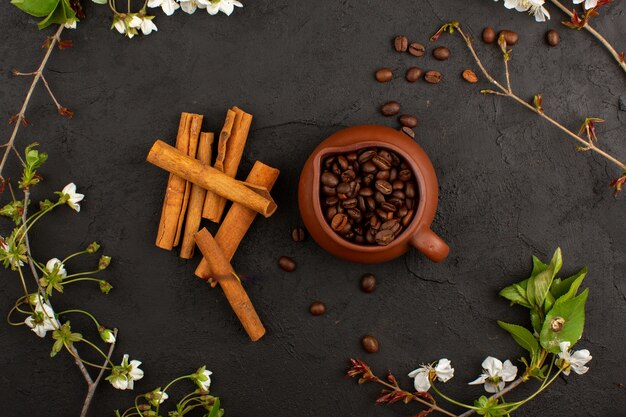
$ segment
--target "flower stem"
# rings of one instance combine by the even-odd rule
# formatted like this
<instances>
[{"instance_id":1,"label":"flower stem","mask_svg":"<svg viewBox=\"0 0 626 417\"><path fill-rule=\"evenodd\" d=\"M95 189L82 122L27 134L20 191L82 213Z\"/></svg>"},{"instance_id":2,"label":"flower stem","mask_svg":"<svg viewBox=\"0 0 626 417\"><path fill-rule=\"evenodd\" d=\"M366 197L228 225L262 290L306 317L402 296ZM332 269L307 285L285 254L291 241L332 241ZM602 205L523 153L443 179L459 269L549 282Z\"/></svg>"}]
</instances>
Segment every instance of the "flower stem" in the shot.
<instances>
[{"instance_id":1,"label":"flower stem","mask_svg":"<svg viewBox=\"0 0 626 417\"><path fill-rule=\"evenodd\" d=\"M91 314L83 310L77 309L69 309L71 310L66 310L58 313L56 314L60 315L72 313L78 313L83 314L89 317L95 324L98 329L100 325L96 318Z\"/></svg>"},{"instance_id":2,"label":"flower stem","mask_svg":"<svg viewBox=\"0 0 626 417\"><path fill-rule=\"evenodd\" d=\"M63 259L62 263L64 264L69 260L76 256L82 255L83 254L88 253L85 249L84 251L80 251L75 253L68 256L64 259Z\"/></svg>"},{"instance_id":3,"label":"flower stem","mask_svg":"<svg viewBox=\"0 0 626 417\"><path fill-rule=\"evenodd\" d=\"M111 361L109 357L96 345L92 342L87 339L81 338L81 342L83 342L89 345L95 350L102 355L105 359L106 363L110 364L113 368L114 365ZM97 366L95 367L102 368L101 366ZM108 369L110 368L105 368Z\"/></svg>"},{"instance_id":4,"label":"flower stem","mask_svg":"<svg viewBox=\"0 0 626 417\"><path fill-rule=\"evenodd\" d=\"M626 72L626 64L623 58L614 48L600 33L587 23L582 27L586 30L602 43L602 44L609 52L612 56L618 63L624 72ZM574 14L558 0L550 0L555 5L571 18Z\"/></svg>"},{"instance_id":5,"label":"flower stem","mask_svg":"<svg viewBox=\"0 0 626 417\"><path fill-rule=\"evenodd\" d=\"M63 284L69 284L81 281L92 281L97 282L99 283L103 281L103 280L91 277L80 277L82 278L77 278L66 281L63 281Z\"/></svg>"},{"instance_id":6,"label":"flower stem","mask_svg":"<svg viewBox=\"0 0 626 417\"><path fill-rule=\"evenodd\" d=\"M438 390L434 384L432 384L432 389L440 396L445 400L455 405L472 410L478 410L479 408L462 403L452 399L445 395L440 391Z\"/></svg>"},{"instance_id":7,"label":"flower stem","mask_svg":"<svg viewBox=\"0 0 626 417\"><path fill-rule=\"evenodd\" d=\"M2 173L11 150L14 146L14 143L22 121L24 119L25 113L32 95L36 86L41 78L44 69L56 44L59 40L65 25L60 25L53 36L47 51L37 70L34 74L33 80L18 114L18 120L16 120L11 136L6 143L6 148L0 163L0 179L4 179Z\"/></svg>"}]
</instances>

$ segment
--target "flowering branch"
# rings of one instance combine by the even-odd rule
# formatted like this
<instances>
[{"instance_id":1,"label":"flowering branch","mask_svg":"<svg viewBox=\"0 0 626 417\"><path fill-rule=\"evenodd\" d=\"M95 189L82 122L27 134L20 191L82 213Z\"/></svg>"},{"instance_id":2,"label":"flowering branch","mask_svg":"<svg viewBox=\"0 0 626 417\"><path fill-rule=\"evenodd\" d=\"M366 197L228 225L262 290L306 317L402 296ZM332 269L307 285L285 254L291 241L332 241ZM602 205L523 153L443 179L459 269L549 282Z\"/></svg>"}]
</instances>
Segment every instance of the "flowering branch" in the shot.
<instances>
[{"instance_id":1,"label":"flowering branch","mask_svg":"<svg viewBox=\"0 0 626 417\"><path fill-rule=\"evenodd\" d=\"M0 180L4 183L4 178L2 174L10 152L14 149L14 143L21 124L26 127L28 123L25 117L26 110L30 101L32 94L40 79L43 79L43 71L55 46L60 40L60 36L64 28L63 24L59 26L53 37L48 38L46 53L37 70L31 73L23 73L15 72L15 75L32 75L34 76L21 108L19 112L10 119L10 123L14 123L14 127L11 135L9 139L3 146L5 148L3 156L0 162ZM63 109L67 110L54 99L56 106L60 114ZM51 95L50 90L46 83L47 88Z\"/></svg>"},{"instance_id":2,"label":"flowering branch","mask_svg":"<svg viewBox=\"0 0 626 417\"><path fill-rule=\"evenodd\" d=\"M114 328L112 331L114 342L110 344L106 359L95 380L96 381L92 381L90 376L81 361L77 360L76 362L79 366L85 377L88 386L88 390L85 398L81 412L80 417L85 417L87 414L92 400L96 390L105 372L107 363L110 362L115 346L117 338L118 329ZM72 346L74 349L76 348Z\"/></svg>"},{"instance_id":3,"label":"flowering branch","mask_svg":"<svg viewBox=\"0 0 626 417\"><path fill-rule=\"evenodd\" d=\"M510 50L507 50L507 44L502 34L498 40L498 42L502 51L505 65L505 74L507 82L507 86L503 85L494 78L485 67L476 52L472 43L472 39L463 31L459 23L455 21L443 25L439 30L431 39L431 41L437 40L441 34L447 31L452 33L456 30L464 40L476 63L487 80L495 86L498 90L481 90L481 93L507 97L513 100L527 109L533 112L556 127L572 139L581 144L576 150L590 150L600 155L617 166L626 174L626 164L597 146L594 142L596 138L593 123L602 120L595 118L587 118L581 129L582 132L590 132L587 139L583 138L567 128L553 118L547 115L541 105L541 96L537 95L534 99L534 104L529 103L514 93L510 87L508 61L510 58Z\"/></svg>"},{"instance_id":4,"label":"flowering branch","mask_svg":"<svg viewBox=\"0 0 626 417\"><path fill-rule=\"evenodd\" d=\"M504 396L516 388L524 382L524 379L520 377L513 381L513 382L497 393L489 397L489 400L494 400ZM477 410L471 409L459 415L458 417L469 417L475 414Z\"/></svg>"},{"instance_id":5,"label":"flowering branch","mask_svg":"<svg viewBox=\"0 0 626 417\"><path fill-rule=\"evenodd\" d=\"M597 39L599 40L617 62L624 72L626 72L626 63L624 59L624 53L618 53L612 45L595 29L588 23L588 19L580 20L575 12L571 11L558 0L551 0L551 2L572 19L580 22L576 26L577 30L583 28L593 35ZM569 22L563 22L564 24L568 23L567 27L572 24ZM592 13L595 13L595 6Z\"/></svg>"}]
</instances>

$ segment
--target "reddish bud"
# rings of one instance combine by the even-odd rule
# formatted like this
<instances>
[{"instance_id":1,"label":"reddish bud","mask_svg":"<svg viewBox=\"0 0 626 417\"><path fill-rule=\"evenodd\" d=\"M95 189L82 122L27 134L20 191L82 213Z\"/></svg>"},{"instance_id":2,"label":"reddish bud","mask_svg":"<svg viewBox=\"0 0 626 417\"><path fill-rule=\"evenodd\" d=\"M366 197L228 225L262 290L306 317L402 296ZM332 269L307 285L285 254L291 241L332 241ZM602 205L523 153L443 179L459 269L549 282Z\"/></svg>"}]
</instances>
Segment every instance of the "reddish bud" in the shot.
<instances>
[{"instance_id":1,"label":"reddish bud","mask_svg":"<svg viewBox=\"0 0 626 417\"><path fill-rule=\"evenodd\" d=\"M68 118L72 118L74 114L74 112L67 108L63 106L59 106L57 110L59 114L60 115Z\"/></svg>"},{"instance_id":2,"label":"reddish bud","mask_svg":"<svg viewBox=\"0 0 626 417\"><path fill-rule=\"evenodd\" d=\"M16 122L19 118L19 114L16 114L12 116L8 119L8 124L10 125Z\"/></svg>"},{"instance_id":3,"label":"reddish bud","mask_svg":"<svg viewBox=\"0 0 626 417\"><path fill-rule=\"evenodd\" d=\"M616 196L621 191L623 187L626 183L626 170L622 175L611 182L610 187L614 188L614 190L613 195Z\"/></svg>"},{"instance_id":4,"label":"reddish bud","mask_svg":"<svg viewBox=\"0 0 626 417\"><path fill-rule=\"evenodd\" d=\"M52 43L53 38L54 40L53 36L48 36L44 41L41 46L44 49L49 49Z\"/></svg>"},{"instance_id":5,"label":"reddish bud","mask_svg":"<svg viewBox=\"0 0 626 417\"><path fill-rule=\"evenodd\" d=\"M387 380L392 384L396 386L398 386L398 384L397 380L393 374L389 371L387 375Z\"/></svg>"},{"instance_id":6,"label":"reddish bud","mask_svg":"<svg viewBox=\"0 0 626 417\"><path fill-rule=\"evenodd\" d=\"M73 46L73 41L71 40L59 40L58 44L58 48L61 50L69 48Z\"/></svg>"}]
</instances>

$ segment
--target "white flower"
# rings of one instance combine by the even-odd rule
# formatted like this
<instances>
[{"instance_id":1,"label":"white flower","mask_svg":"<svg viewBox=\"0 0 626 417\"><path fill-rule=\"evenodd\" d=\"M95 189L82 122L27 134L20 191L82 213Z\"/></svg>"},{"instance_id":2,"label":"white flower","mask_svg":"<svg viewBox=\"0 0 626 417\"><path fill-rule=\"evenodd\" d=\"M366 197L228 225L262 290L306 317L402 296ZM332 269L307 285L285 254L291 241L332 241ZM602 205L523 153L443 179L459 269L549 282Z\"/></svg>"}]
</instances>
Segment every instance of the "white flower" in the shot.
<instances>
[{"instance_id":1,"label":"white flower","mask_svg":"<svg viewBox=\"0 0 626 417\"><path fill-rule=\"evenodd\" d=\"M436 378L445 383L454 376L454 370L451 366L451 362L447 358L443 358L438 361L436 367L431 364L427 365L422 365L421 367L414 370L407 375L411 378L414 378L414 385L417 392L427 392L431 387L431 381Z\"/></svg>"},{"instance_id":2,"label":"white flower","mask_svg":"<svg viewBox=\"0 0 626 417\"><path fill-rule=\"evenodd\" d=\"M69 20L65 22L64 27L67 29L76 29L77 25L77 19L72 19L74 20Z\"/></svg>"},{"instance_id":3,"label":"white flower","mask_svg":"<svg viewBox=\"0 0 626 417\"><path fill-rule=\"evenodd\" d=\"M180 6L181 8L185 13L192 14L196 11L197 8L204 9L207 7L206 3L201 3L200 1L202 0L179 0Z\"/></svg>"},{"instance_id":4,"label":"white flower","mask_svg":"<svg viewBox=\"0 0 626 417\"><path fill-rule=\"evenodd\" d=\"M512 381L516 378L517 372L517 367L512 364L509 359L504 362L504 364L496 358L489 356L482 362L483 373L474 381L469 383L469 385L478 385L483 384L486 391L490 393L496 393L501 391L504 387L506 382Z\"/></svg>"},{"instance_id":5,"label":"white flower","mask_svg":"<svg viewBox=\"0 0 626 417\"><path fill-rule=\"evenodd\" d=\"M35 297L35 312L23 322L36 334L41 338L45 337L46 333L57 329L60 327L59 323L55 316L53 309L47 302L41 303L40 295Z\"/></svg>"},{"instance_id":6,"label":"white flower","mask_svg":"<svg viewBox=\"0 0 626 417\"><path fill-rule=\"evenodd\" d=\"M62 199L65 199L65 202L73 209L78 212L80 212L80 206L78 203L84 199L84 195L76 192L76 186L74 183L70 183L65 186L61 192L62 196ZM116 29L123 34L126 29L124 25L122 32L117 25L118 21L114 25ZM124 24L124 22L121 23Z\"/></svg>"},{"instance_id":7,"label":"white flower","mask_svg":"<svg viewBox=\"0 0 626 417\"><path fill-rule=\"evenodd\" d=\"M575 4L579 4L585 1L584 8L588 10L597 6L597 0L573 0L574 5Z\"/></svg>"},{"instance_id":8,"label":"white flower","mask_svg":"<svg viewBox=\"0 0 626 417\"><path fill-rule=\"evenodd\" d=\"M544 6L545 0L504 0L504 6L508 9L514 9L521 12L528 12L529 14L534 15L536 22L544 22L545 20L550 18L550 14Z\"/></svg>"},{"instance_id":9,"label":"white flower","mask_svg":"<svg viewBox=\"0 0 626 417\"><path fill-rule=\"evenodd\" d=\"M157 31L156 25L152 22L153 16L147 16L139 17L135 15L132 18L129 23L129 26L134 29L140 29L144 35L149 35L153 31Z\"/></svg>"},{"instance_id":10,"label":"white flower","mask_svg":"<svg viewBox=\"0 0 626 417\"><path fill-rule=\"evenodd\" d=\"M166 15L171 16L180 6L176 1L172 0L149 0L146 6L153 8L157 7L161 7L163 11Z\"/></svg>"},{"instance_id":11,"label":"white flower","mask_svg":"<svg viewBox=\"0 0 626 417\"><path fill-rule=\"evenodd\" d=\"M67 276L67 272L65 268L63 263L57 258L51 258L46 264L45 270L49 273L47 274L52 274L56 267L56 275L62 278L64 278Z\"/></svg>"},{"instance_id":12,"label":"white flower","mask_svg":"<svg viewBox=\"0 0 626 417\"><path fill-rule=\"evenodd\" d=\"M243 4L236 0L197 0L199 4L203 4L206 8L208 13L212 15L216 15L220 11L229 16L231 15L234 10L234 7L243 7Z\"/></svg>"},{"instance_id":13,"label":"white flower","mask_svg":"<svg viewBox=\"0 0 626 417\"><path fill-rule=\"evenodd\" d=\"M158 398L158 403L161 404L167 399L169 398L168 394L164 392L157 390L153 392L155 399Z\"/></svg>"},{"instance_id":14,"label":"white flower","mask_svg":"<svg viewBox=\"0 0 626 417\"><path fill-rule=\"evenodd\" d=\"M585 349L576 351L570 354L569 348L570 346L570 342L564 341L559 344L561 351L558 355L557 364L562 368L565 375L569 375L571 370L580 375L584 374L590 369L585 365L592 359L589 350Z\"/></svg>"},{"instance_id":15,"label":"white flower","mask_svg":"<svg viewBox=\"0 0 626 417\"><path fill-rule=\"evenodd\" d=\"M132 390L134 387L134 382L143 378L144 372L138 367L141 365L141 361L133 360L129 361L129 354L124 354L121 365L113 367L111 375L106 378L116 389L125 390L127 389Z\"/></svg>"},{"instance_id":16,"label":"white flower","mask_svg":"<svg viewBox=\"0 0 626 417\"><path fill-rule=\"evenodd\" d=\"M208 390L211 384L211 380L210 375L212 375L212 371L206 370L205 365L196 371L193 375L192 378L199 388L203 390Z\"/></svg>"}]
</instances>

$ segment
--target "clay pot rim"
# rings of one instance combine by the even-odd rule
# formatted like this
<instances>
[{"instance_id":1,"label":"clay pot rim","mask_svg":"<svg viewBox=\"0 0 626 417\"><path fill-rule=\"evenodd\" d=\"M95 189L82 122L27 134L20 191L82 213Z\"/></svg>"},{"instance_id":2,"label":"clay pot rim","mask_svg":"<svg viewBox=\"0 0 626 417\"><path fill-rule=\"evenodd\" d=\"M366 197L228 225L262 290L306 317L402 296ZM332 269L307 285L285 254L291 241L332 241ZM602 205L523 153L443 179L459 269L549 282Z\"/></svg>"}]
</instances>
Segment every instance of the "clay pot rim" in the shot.
<instances>
[{"instance_id":1,"label":"clay pot rim","mask_svg":"<svg viewBox=\"0 0 626 417\"><path fill-rule=\"evenodd\" d=\"M313 163L313 209L318 223L326 235L336 243L350 250L368 253L374 253L385 252L397 246L403 245L415 235L424 215L426 206L426 199L423 193L426 188L425 180L419 165L414 160L412 156L401 147L384 138L376 140L365 140L343 146L332 146L320 148L314 152ZM363 245L347 241L338 235L329 225L322 211L322 206L320 198L320 183L322 159L332 154L346 153L359 150L368 147L386 148L402 156L405 162L409 165L417 183L419 196L417 210L412 220L398 236L389 244L384 246L376 245Z\"/></svg>"}]
</instances>

